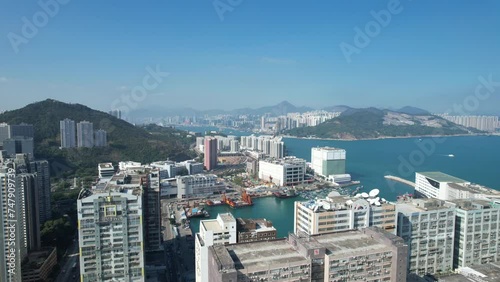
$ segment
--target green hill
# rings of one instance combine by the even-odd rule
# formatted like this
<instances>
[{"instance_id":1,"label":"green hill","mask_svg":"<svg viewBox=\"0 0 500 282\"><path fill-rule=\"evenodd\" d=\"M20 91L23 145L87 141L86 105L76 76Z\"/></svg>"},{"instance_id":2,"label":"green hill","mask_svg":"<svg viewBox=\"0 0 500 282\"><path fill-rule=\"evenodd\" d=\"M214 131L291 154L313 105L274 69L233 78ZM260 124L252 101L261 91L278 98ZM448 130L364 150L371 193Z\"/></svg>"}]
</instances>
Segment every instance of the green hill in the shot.
<instances>
[{"instance_id":1,"label":"green hill","mask_svg":"<svg viewBox=\"0 0 500 282\"><path fill-rule=\"evenodd\" d=\"M153 125L138 127L108 114L79 104L68 104L49 99L44 101L31 104L23 108L0 114L0 122L11 124L27 123L33 124L35 131L35 157L50 160L52 176L56 177L83 176L95 176L97 172L97 164L101 162L116 162L131 160L145 163L169 158L173 160L184 160L194 157L194 153L188 149L195 140L185 132ZM66 118L72 119L77 123L84 120L94 123L94 130L103 129L107 131L108 147L60 149L60 126L59 122Z\"/></svg>"},{"instance_id":2,"label":"green hill","mask_svg":"<svg viewBox=\"0 0 500 282\"><path fill-rule=\"evenodd\" d=\"M467 134L472 132L470 130L433 115L414 115L373 108L367 108L363 109L349 109L345 111L339 116L316 126L297 128L284 132L290 136L305 137L330 138L341 139L367 139L372 138L395 137L425 136L432 135L448 135Z\"/></svg>"}]
</instances>

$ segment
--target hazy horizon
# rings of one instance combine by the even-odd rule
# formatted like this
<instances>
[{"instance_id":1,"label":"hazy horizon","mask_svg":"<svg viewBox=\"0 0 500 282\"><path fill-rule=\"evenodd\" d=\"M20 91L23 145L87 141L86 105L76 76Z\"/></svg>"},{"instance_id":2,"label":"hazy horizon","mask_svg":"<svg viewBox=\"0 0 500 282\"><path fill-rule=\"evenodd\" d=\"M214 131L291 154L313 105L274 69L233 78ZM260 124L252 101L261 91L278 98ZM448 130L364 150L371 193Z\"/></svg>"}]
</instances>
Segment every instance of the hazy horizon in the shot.
<instances>
[{"instance_id":1,"label":"hazy horizon","mask_svg":"<svg viewBox=\"0 0 500 282\"><path fill-rule=\"evenodd\" d=\"M41 6L38 2L5 1L0 4L0 34L4 35L0 43L0 92L3 97L0 110L13 110L34 102L51 98L65 102L82 104L105 111L115 108L147 82L148 86L143 98L133 104L132 111L151 107L178 108L191 108L199 110L254 108L274 105L286 100L294 105L316 108L338 105L357 107L400 108L404 106L414 106L433 112L452 111L456 105L470 105L463 114L499 114L500 95L494 95L473 102L477 88L483 85L481 90L499 88L500 78L500 40L495 27L500 26L500 1L411 1L407 0L347 1L270 1L224 1L155 1L147 3L109 1L93 2L61 1L57 8Z\"/></svg>"}]
</instances>

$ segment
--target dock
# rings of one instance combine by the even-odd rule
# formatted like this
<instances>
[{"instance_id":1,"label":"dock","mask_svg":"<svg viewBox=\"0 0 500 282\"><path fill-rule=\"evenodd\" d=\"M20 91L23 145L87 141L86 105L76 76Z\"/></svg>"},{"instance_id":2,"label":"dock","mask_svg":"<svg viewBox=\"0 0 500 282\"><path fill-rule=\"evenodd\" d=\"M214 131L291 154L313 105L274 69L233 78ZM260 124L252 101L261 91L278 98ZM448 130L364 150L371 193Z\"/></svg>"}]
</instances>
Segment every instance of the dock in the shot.
<instances>
[{"instance_id":1,"label":"dock","mask_svg":"<svg viewBox=\"0 0 500 282\"><path fill-rule=\"evenodd\" d=\"M412 187L415 187L416 185L415 183L399 177L391 175L385 175L384 178L395 181L405 184Z\"/></svg>"}]
</instances>

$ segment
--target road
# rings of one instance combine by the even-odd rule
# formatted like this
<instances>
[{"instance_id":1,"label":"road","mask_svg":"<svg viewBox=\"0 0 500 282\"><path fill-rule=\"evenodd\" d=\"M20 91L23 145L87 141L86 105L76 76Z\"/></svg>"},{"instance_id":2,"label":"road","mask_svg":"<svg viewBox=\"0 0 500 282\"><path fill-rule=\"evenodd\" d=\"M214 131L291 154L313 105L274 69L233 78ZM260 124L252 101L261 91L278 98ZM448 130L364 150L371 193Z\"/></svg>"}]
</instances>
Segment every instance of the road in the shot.
<instances>
[{"instance_id":1,"label":"road","mask_svg":"<svg viewBox=\"0 0 500 282\"><path fill-rule=\"evenodd\" d=\"M79 263L78 240L75 240L72 244L67 251L67 256L63 258L60 264L61 265L61 271L58 276L55 280L55 282L76 282L80 280ZM75 269L71 269L74 263L78 264Z\"/></svg>"}]
</instances>

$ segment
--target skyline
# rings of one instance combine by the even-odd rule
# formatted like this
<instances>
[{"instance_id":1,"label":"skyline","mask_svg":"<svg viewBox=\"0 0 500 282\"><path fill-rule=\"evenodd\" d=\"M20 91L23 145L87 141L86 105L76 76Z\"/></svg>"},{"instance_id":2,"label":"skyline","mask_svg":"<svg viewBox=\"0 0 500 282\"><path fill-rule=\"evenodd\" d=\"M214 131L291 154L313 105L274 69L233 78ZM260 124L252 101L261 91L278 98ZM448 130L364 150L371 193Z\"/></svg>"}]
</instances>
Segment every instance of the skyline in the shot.
<instances>
[{"instance_id":1,"label":"skyline","mask_svg":"<svg viewBox=\"0 0 500 282\"><path fill-rule=\"evenodd\" d=\"M201 110L251 108L273 105L285 100L295 105L317 108L336 105L360 107L398 108L409 105L422 108L431 112L443 112L475 93L479 77L490 78L495 88L500 80L500 39L493 35L500 20L496 17L500 4L494 1L482 1L480 5L471 1L398 1L359 1L355 3L319 1L313 4L303 1L291 1L284 5L279 1L233 1L241 4L218 9L227 9L222 18L213 5L220 2L169 1L143 5L111 1L105 3L61 1L48 17L46 25L40 27L31 38L25 38L25 43L12 44L14 35L23 36L23 16L29 21L45 10L36 2L23 3L7 2L0 4L0 14L3 23L0 27L0 94L17 98L2 100L0 110L14 110L30 103L50 98L66 102L83 104L104 111L111 111L113 102L142 84L148 68L167 73L136 107L137 110L157 106L168 108L187 107ZM379 17L379 29L364 47L356 43L357 28L364 29ZM479 104L476 110L469 113L500 114L495 107L500 101L499 95L491 95L487 101ZM356 47L358 52L345 57L345 44Z\"/></svg>"}]
</instances>

